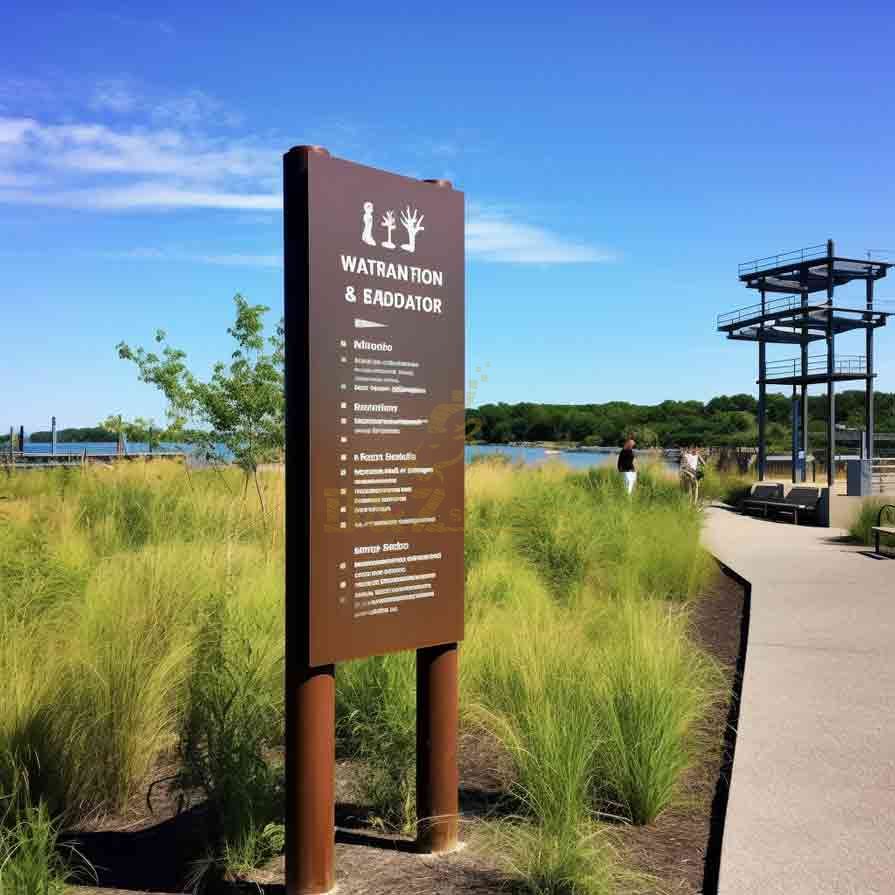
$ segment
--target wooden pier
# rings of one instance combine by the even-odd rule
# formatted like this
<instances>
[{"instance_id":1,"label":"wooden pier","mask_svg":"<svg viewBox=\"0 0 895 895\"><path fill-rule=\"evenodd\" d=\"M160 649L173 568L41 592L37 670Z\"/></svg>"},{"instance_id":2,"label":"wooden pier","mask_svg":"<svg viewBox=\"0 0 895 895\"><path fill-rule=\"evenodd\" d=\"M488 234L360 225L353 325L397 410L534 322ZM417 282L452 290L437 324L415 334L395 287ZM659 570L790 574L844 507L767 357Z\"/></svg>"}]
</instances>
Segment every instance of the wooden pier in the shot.
<instances>
[{"instance_id":1,"label":"wooden pier","mask_svg":"<svg viewBox=\"0 0 895 895\"><path fill-rule=\"evenodd\" d=\"M124 453L91 452L87 448L75 451L37 452L28 452L0 450L0 468L8 472L27 469L70 468L81 468L97 464L110 465L124 461L150 461L160 459L184 460L188 454L183 451L167 451Z\"/></svg>"}]
</instances>

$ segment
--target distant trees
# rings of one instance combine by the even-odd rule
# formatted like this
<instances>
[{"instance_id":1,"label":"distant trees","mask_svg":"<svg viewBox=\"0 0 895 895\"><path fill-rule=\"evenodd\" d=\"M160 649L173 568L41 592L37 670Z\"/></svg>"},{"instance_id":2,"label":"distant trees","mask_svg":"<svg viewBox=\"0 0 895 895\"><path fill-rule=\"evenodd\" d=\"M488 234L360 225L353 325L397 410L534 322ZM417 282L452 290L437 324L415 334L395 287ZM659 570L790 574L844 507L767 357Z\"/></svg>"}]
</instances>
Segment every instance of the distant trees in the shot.
<instances>
[{"instance_id":1,"label":"distant trees","mask_svg":"<svg viewBox=\"0 0 895 895\"><path fill-rule=\"evenodd\" d=\"M693 443L727 446L755 444L757 440L757 400L750 394L714 397L706 403L698 401L665 401L655 405L639 405L615 401L602 404L570 405L535 404L526 402L515 404L487 404L467 410L467 439L495 443L519 441L568 441L592 445L618 445L631 434L641 446L671 446ZM773 449L787 449L790 443L792 404L788 394L769 394L767 403L768 437ZM863 427L864 392L844 390L837 395L837 421L856 428ZM876 396L877 430L895 432L895 394L879 392ZM825 397L818 395L809 397L809 428L813 439L822 438L825 431Z\"/></svg>"}]
</instances>

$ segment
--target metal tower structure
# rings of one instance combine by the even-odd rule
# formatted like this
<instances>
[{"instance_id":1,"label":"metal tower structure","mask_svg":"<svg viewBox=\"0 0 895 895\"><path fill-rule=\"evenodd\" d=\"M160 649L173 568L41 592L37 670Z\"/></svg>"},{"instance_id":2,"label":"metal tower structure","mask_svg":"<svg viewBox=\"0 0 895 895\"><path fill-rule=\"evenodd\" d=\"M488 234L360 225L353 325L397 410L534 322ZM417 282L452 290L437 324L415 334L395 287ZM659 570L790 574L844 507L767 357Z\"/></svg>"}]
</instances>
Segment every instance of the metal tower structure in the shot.
<instances>
[{"instance_id":1,"label":"metal tower structure","mask_svg":"<svg viewBox=\"0 0 895 895\"><path fill-rule=\"evenodd\" d=\"M886 275L892 263L836 256L833 239L826 243L739 264L738 280L760 294L760 302L717 316L717 329L731 340L758 342L758 480L765 479L767 451L766 432L766 394L768 385L792 385L793 401L792 481L805 481L808 452L808 388L812 385L825 385L827 402L827 480L830 487L835 479L835 383L845 381L864 381L866 444L862 446L862 457L872 461L874 454L874 330L885 325L890 314L874 308L874 283ZM865 330L866 356L836 356L835 336L859 329ZM850 307L834 303L834 290L855 280L865 281L864 307ZM767 362L766 353L768 343L799 345L800 355L787 360ZM808 353L812 342L825 342L826 352L814 355Z\"/></svg>"}]
</instances>

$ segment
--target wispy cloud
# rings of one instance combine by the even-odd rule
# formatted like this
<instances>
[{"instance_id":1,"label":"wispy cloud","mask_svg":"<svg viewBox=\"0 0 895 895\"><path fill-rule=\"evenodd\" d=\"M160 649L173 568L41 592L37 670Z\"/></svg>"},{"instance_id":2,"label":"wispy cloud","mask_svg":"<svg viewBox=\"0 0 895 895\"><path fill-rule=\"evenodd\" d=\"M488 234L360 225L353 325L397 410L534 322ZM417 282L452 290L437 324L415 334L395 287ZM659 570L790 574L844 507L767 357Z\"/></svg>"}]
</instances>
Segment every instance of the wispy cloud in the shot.
<instances>
[{"instance_id":1,"label":"wispy cloud","mask_svg":"<svg viewBox=\"0 0 895 895\"><path fill-rule=\"evenodd\" d=\"M148 181L120 187L94 187L71 190L52 190L0 189L0 202L103 211L132 211L186 209L219 209L265 211L282 209L282 199L278 194L244 193L191 189L168 185L161 182Z\"/></svg>"},{"instance_id":2,"label":"wispy cloud","mask_svg":"<svg viewBox=\"0 0 895 895\"><path fill-rule=\"evenodd\" d=\"M544 228L527 223L508 213L472 205L466 227L466 249L471 257L493 262L519 264L561 264L610 262L616 260L616 254L603 247L567 239Z\"/></svg>"},{"instance_id":3,"label":"wispy cloud","mask_svg":"<svg viewBox=\"0 0 895 895\"><path fill-rule=\"evenodd\" d=\"M181 126L191 127L209 121L228 127L237 127L242 121L242 116L228 109L223 102L201 90L193 89L181 95L161 100L151 110L154 118L163 121L169 121Z\"/></svg>"},{"instance_id":4,"label":"wispy cloud","mask_svg":"<svg viewBox=\"0 0 895 895\"><path fill-rule=\"evenodd\" d=\"M175 249L145 248L136 248L131 250L102 253L102 257L117 260L150 261L206 264L220 266L248 267L278 269L283 267L282 255L276 254L231 253L186 251Z\"/></svg>"},{"instance_id":5,"label":"wispy cloud","mask_svg":"<svg viewBox=\"0 0 895 895\"><path fill-rule=\"evenodd\" d=\"M166 20L146 18L138 18L117 14L109 16L109 20L130 29L137 29L144 33L147 31L156 31L167 36L173 36L176 32L174 26Z\"/></svg>"},{"instance_id":6,"label":"wispy cloud","mask_svg":"<svg viewBox=\"0 0 895 895\"><path fill-rule=\"evenodd\" d=\"M99 111L110 111L114 113L123 113L130 112L137 108L140 102L138 97L132 88L127 82L119 80L102 81L94 87L89 103L90 108Z\"/></svg>"},{"instance_id":7,"label":"wispy cloud","mask_svg":"<svg viewBox=\"0 0 895 895\"><path fill-rule=\"evenodd\" d=\"M148 100L124 80L112 80L96 86L90 101L95 110L109 113L103 123L92 120L50 122L38 117L0 116L0 203L84 209L107 212L194 209L217 209L247 212L280 212L282 205L280 186L281 148L250 136L235 139L211 123L229 115L223 104L199 90L159 102ZM518 264L566 264L599 263L615 260L615 253L602 246L558 233L546 222L533 223L523 213L472 203L467 220L467 250L470 258L486 262ZM272 255L210 254L189 256L206 264L271 264ZM431 143L430 154L445 156L457 151L455 145ZM123 115L131 124L108 123L109 116Z\"/></svg>"},{"instance_id":8,"label":"wispy cloud","mask_svg":"<svg viewBox=\"0 0 895 895\"><path fill-rule=\"evenodd\" d=\"M154 128L144 127L119 128L90 122L47 125L32 118L0 118L0 173L6 185L25 187L20 178L28 177L32 189L0 189L0 201L107 210L193 207L268 210L282 206L276 182L281 158L278 151L249 139L232 140L170 127Z\"/></svg>"}]
</instances>

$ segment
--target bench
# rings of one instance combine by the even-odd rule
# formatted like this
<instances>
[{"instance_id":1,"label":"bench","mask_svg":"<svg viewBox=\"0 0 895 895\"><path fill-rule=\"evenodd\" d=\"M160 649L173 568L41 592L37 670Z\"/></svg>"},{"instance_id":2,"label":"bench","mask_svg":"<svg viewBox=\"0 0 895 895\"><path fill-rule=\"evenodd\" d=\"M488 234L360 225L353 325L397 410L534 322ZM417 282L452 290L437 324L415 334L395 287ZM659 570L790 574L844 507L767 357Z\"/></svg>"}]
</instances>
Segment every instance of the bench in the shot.
<instances>
[{"instance_id":1,"label":"bench","mask_svg":"<svg viewBox=\"0 0 895 895\"><path fill-rule=\"evenodd\" d=\"M880 508L877 519L877 524L870 529L874 532L875 538L875 553L882 555L881 546L881 536L883 534L895 537L895 527L891 526L883 526L883 516L887 510L895 511L895 505L885 505Z\"/></svg>"},{"instance_id":2,"label":"bench","mask_svg":"<svg viewBox=\"0 0 895 895\"><path fill-rule=\"evenodd\" d=\"M818 489L811 487L793 487L783 500L767 500L767 508L777 513L792 514L794 523L798 526L800 514L812 514L816 515L821 494Z\"/></svg>"},{"instance_id":3,"label":"bench","mask_svg":"<svg viewBox=\"0 0 895 895\"><path fill-rule=\"evenodd\" d=\"M741 511L745 513L752 509L760 509L766 517L767 515L767 506L769 501L779 500L783 498L783 485L778 483L771 484L761 484L755 485L753 490L750 495L742 500L740 506Z\"/></svg>"}]
</instances>

